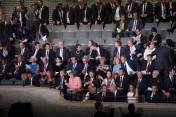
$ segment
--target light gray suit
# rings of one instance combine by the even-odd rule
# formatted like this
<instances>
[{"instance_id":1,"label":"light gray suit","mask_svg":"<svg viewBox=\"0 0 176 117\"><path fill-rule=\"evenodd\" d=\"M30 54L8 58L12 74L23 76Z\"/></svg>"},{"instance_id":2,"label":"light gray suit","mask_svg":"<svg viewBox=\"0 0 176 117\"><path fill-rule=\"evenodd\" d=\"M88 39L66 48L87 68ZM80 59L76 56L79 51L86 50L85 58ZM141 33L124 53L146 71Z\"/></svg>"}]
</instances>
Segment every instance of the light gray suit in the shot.
<instances>
[{"instance_id":1,"label":"light gray suit","mask_svg":"<svg viewBox=\"0 0 176 117\"><path fill-rule=\"evenodd\" d=\"M29 10L28 12L27 10L26 17L26 27L32 30L34 25L35 19L36 21L36 15L32 12L34 11Z\"/></svg>"}]
</instances>

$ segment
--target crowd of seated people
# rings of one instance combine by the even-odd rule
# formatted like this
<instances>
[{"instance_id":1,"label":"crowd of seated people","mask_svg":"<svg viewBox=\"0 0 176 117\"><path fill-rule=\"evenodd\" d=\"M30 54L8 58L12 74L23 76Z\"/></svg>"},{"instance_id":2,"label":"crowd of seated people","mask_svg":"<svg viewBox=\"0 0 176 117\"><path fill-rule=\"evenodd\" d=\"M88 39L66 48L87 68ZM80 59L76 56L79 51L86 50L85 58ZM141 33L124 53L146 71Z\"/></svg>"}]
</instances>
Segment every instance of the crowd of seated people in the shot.
<instances>
[{"instance_id":1,"label":"crowd of seated people","mask_svg":"<svg viewBox=\"0 0 176 117\"><path fill-rule=\"evenodd\" d=\"M65 5L64 9L60 3L53 12L53 25L68 25L101 24L109 24L116 23L115 32L111 35L116 38L116 35L129 37L133 38L127 42L127 47L124 46L120 39L114 42L114 48L112 58L104 46L100 45L92 40L88 41L86 51L82 50L80 44L76 44L74 49L70 51L65 47L63 42L59 41L56 51L52 49L50 43L46 43L41 48L41 44L35 40L35 34L38 30L41 37L46 36L46 40L50 40L48 38L49 33L46 27L49 22L49 8L44 5L42 0L38 0L36 4L32 5L30 10L26 11L24 5L23 7L17 6L12 16L11 21L9 16L5 16L5 22L1 23L0 37L2 41L2 48L0 51L1 64L0 62L0 80L9 80L13 78L24 81L26 85L30 85L54 88L63 92L66 99L77 100L82 100L86 101L91 100L97 100L107 102L128 102L132 103L145 101L155 103L164 102L174 102L176 93L176 75L175 77L176 60L171 47L168 47L168 43L166 40L162 40L161 35L157 33L157 27L152 27L148 43L147 37L141 33L141 31L145 23L153 22L152 16L155 15L155 22L168 22L173 23L175 20L175 3L170 0L159 0L155 7L155 14L153 14L153 8L151 3L146 0L142 0L140 7L134 0L128 0L128 1L125 7L121 6L121 0L116 0L115 2L112 0L106 4L102 4L99 0L95 0L91 8L88 8L87 4L82 0L76 5L75 1L71 0L71 6ZM16 50L12 49L12 44L15 39L19 39L19 49ZM174 28L167 30L173 32ZM34 49L30 44L35 44Z\"/></svg>"}]
</instances>

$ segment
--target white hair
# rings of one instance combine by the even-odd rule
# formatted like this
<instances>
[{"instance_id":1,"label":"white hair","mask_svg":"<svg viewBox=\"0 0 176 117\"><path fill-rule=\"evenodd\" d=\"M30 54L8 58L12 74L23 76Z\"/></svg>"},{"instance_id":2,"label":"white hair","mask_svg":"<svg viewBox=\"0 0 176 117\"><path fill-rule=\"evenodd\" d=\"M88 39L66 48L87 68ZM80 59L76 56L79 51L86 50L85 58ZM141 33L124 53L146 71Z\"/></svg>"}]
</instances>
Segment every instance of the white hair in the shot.
<instances>
[{"instance_id":1,"label":"white hair","mask_svg":"<svg viewBox=\"0 0 176 117\"><path fill-rule=\"evenodd\" d=\"M31 59L33 58L36 63L37 59L35 56L31 56L30 60Z\"/></svg>"}]
</instances>

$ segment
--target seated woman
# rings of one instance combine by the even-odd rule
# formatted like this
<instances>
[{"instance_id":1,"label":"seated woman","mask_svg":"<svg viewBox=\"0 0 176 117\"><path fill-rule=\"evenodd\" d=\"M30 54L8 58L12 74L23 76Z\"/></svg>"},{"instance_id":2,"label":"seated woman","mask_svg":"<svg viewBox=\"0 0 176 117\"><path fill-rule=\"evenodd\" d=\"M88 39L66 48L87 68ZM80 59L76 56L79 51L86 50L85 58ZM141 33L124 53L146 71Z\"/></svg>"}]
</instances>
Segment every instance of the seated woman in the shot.
<instances>
[{"instance_id":1,"label":"seated woman","mask_svg":"<svg viewBox=\"0 0 176 117\"><path fill-rule=\"evenodd\" d=\"M31 73L32 71L32 75L35 79L36 76L39 72L39 65L36 63L37 59L35 56L32 56L30 59L30 60L32 63L28 65L27 64L25 70L26 68L26 72L30 71ZM25 81L26 74L22 74L21 76L23 81L24 79Z\"/></svg>"},{"instance_id":2,"label":"seated woman","mask_svg":"<svg viewBox=\"0 0 176 117\"><path fill-rule=\"evenodd\" d=\"M111 84L115 84L115 82L113 78L112 79L112 74L111 70L107 70L107 78L104 79L102 83L102 85L106 85L107 87L108 88L109 88Z\"/></svg>"},{"instance_id":3,"label":"seated woman","mask_svg":"<svg viewBox=\"0 0 176 117\"><path fill-rule=\"evenodd\" d=\"M162 39L161 40L161 35L159 34L157 34L157 30L154 26L151 30L152 34L150 34L149 38L149 42L155 43L153 44L157 47L159 47Z\"/></svg>"},{"instance_id":4,"label":"seated woman","mask_svg":"<svg viewBox=\"0 0 176 117\"><path fill-rule=\"evenodd\" d=\"M130 103L136 103L138 98L138 94L135 90L133 85L131 83L129 86L129 92L127 94L127 102Z\"/></svg>"},{"instance_id":5,"label":"seated woman","mask_svg":"<svg viewBox=\"0 0 176 117\"><path fill-rule=\"evenodd\" d=\"M87 101L85 102L90 101L95 100L93 101L97 100L97 94L96 87L92 86L89 88L89 92L87 92L87 95L86 93L85 97L83 101Z\"/></svg>"},{"instance_id":6,"label":"seated woman","mask_svg":"<svg viewBox=\"0 0 176 117\"><path fill-rule=\"evenodd\" d=\"M48 70L46 73L46 77L44 79L42 76L41 80L42 82L41 86L46 87L55 88L55 76L53 71L52 70Z\"/></svg>"},{"instance_id":7,"label":"seated woman","mask_svg":"<svg viewBox=\"0 0 176 117\"><path fill-rule=\"evenodd\" d=\"M75 50L73 52L72 50L71 57L76 57L77 58L79 63L82 63L82 59L84 55L84 51L81 49L81 45L80 44L76 44L75 46Z\"/></svg>"},{"instance_id":8,"label":"seated woman","mask_svg":"<svg viewBox=\"0 0 176 117\"><path fill-rule=\"evenodd\" d=\"M124 36L124 34L123 34L127 28L127 24L128 25L125 21L125 16L123 13L120 18L120 21L117 21L116 25L115 30L112 34L112 37L115 38L116 38L116 37L118 34L120 38Z\"/></svg>"},{"instance_id":9,"label":"seated woman","mask_svg":"<svg viewBox=\"0 0 176 117\"><path fill-rule=\"evenodd\" d=\"M59 55L59 57L56 57L55 61L57 62L54 64L54 69L53 69L55 73L57 79L59 76L59 74L62 69L64 69L64 65L62 63L62 59Z\"/></svg>"},{"instance_id":10,"label":"seated woman","mask_svg":"<svg viewBox=\"0 0 176 117\"><path fill-rule=\"evenodd\" d=\"M155 47L154 43L153 42L149 42L147 47L144 52L144 60L147 60L147 55L151 54L156 48ZM152 57L152 60L155 60L156 59L156 55Z\"/></svg>"},{"instance_id":11,"label":"seated woman","mask_svg":"<svg viewBox=\"0 0 176 117\"><path fill-rule=\"evenodd\" d=\"M119 70L121 67L121 62L119 58L115 57L114 60L113 65L114 63L113 70L113 78L116 79L118 75Z\"/></svg>"},{"instance_id":12,"label":"seated woman","mask_svg":"<svg viewBox=\"0 0 176 117\"><path fill-rule=\"evenodd\" d=\"M106 74L107 70L111 69L109 67L109 65L105 65L106 61L107 60L103 57L102 57L98 60L100 60L100 65L97 66L97 71L96 69L98 79L102 81L106 78Z\"/></svg>"},{"instance_id":13,"label":"seated woman","mask_svg":"<svg viewBox=\"0 0 176 117\"><path fill-rule=\"evenodd\" d=\"M81 91L82 85L82 83L80 77L78 77L76 76L76 72L75 71L71 71L69 74L70 77L69 80L68 84L66 80L64 81L66 86L69 87L67 89L67 93L69 96L70 97L71 95L72 99L73 100L77 100L77 98L76 97L78 92Z\"/></svg>"}]
</instances>

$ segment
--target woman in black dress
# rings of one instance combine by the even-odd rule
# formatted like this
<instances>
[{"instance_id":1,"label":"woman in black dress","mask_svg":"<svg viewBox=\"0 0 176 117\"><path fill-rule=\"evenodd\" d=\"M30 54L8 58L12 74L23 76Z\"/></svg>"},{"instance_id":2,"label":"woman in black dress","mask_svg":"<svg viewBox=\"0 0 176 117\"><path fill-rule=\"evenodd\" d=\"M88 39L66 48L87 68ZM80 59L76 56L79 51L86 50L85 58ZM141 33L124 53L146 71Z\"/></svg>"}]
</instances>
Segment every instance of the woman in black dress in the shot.
<instances>
[{"instance_id":1,"label":"woman in black dress","mask_svg":"<svg viewBox=\"0 0 176 117\"><path fill-rule=\"evenodd\" d=\"M72 50L71 57L76 57L79 63L82 63L82 59L84 55L84 51L81 49L81 45L80 44L76 44L75 46L75 50L73 52Z\"/></svg>"},{"instance_id":2,"label":"woman in black dress","mask_svg":"<svg viewBox=\"0 0 176 117\"><path fill-rule=\"evenodd\" d=\"M57 62L54 64L54 71L57 79L59 76L59 74L62 69L64 69L64 66L62 62L62 58L59 56L58 56L55 61Z\"/></svg>"}]
</instances>

